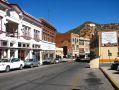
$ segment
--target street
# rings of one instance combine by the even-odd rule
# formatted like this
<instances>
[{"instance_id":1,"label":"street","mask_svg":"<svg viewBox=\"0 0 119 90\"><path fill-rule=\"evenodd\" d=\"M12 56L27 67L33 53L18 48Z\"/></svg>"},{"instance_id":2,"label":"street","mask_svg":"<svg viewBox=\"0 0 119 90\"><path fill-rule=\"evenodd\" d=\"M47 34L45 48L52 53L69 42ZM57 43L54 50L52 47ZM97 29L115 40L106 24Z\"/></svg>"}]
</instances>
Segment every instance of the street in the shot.
<instances>
[{"instance_id":1,"label":"street","mask_svg":"<svg viewBox=\"0 0 119 90\"><path fill-rule=\"evenodd\" d=\"M98 69L90 69L88 63L80 62L72 62L68 63L63 63L50 65L46 65L38 67L32 68L32 69L30 68L22 70L17 70L6 73L7 72L0 72L0 90L115 90L110 83L105 77L102 72Z\"/></svg>"}]
</instances>

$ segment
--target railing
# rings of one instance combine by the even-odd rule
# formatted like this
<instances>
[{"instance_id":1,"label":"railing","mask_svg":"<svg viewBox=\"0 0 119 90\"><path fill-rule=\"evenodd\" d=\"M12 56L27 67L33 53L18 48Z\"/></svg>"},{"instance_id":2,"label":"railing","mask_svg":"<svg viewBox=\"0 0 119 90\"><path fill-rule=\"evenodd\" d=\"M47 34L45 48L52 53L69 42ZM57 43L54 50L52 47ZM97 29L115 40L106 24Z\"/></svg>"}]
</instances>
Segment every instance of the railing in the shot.
<instances>
[{"instance_id":1,"label":"railing","mask_svg":"<svg viewBox=\"0 0 119 90\"><path fill-rule=\"evenodd\" d=\"M14 33L6 32L6 36L11 37L17 37L18 39L18 33L16 32Z\"/></svg>"},{"instance_id":2,"label":"railing","mask_svg":"<svg viewBox=\"0 0 119 90\"><path fill-rule=\"evenodd\" d=\"M39 35L34 35L34 40L38 42L39 40L40 42L40 38Z\"/></svg>"},{"instance_id":3,"label":"railing","mask_svg":"<svg viewBox=\"0 0 119 90\"><path fill-rule=\"evenodd\" d=\"M24 35L22 37L27 40L31 40L32 38L30 36Z\"/></svg>"}]
</instances>

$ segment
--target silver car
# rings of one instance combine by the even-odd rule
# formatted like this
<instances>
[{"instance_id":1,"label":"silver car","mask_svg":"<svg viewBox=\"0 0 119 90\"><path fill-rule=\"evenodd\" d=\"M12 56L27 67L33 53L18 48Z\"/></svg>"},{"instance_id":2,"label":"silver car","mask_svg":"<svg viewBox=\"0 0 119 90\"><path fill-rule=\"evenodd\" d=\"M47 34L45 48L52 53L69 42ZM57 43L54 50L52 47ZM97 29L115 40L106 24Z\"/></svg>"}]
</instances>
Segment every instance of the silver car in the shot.
<instances>
[{"instance_id":1,"label":"silver car","mask_svg":"<svg viewBox=\"0 0 119 90\"><path fill-rule=\"evenodd\" d=\"M36 59L28 59L24 61L25 65L25 67L31 67L31 68L35 66L37 66L37 68L40 64L38 60Z\"/></svg>"}]
</instances>

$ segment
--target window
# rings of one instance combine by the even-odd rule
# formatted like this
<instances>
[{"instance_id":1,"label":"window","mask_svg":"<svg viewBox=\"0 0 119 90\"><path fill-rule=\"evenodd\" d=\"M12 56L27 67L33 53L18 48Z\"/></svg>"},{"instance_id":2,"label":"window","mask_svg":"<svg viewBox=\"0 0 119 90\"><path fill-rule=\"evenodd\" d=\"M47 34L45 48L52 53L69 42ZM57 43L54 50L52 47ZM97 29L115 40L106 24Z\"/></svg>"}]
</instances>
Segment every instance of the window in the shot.
<instances>
[{"instance_id":1,"label":"window","mask_svg":"<svg viewBox=\"0 0 119 90\"><path fill-rule=\"evenodd\" d=\"M33 43L32 48L34 48L35 47Z\"/></svg>"},{"instance_id":2,"label":"window","mask_svg":"<svg viewBox=\"0 0 119 90\"><path fill-rule=\"evenodd\" d=\"M75 37L75 39L75 44L77 41Z\"/></svg>"},{"instance_id":3,"label":"window","mask_svg":"<svg viewBox=\"0 0 119 90\"><path fill-rule=\"evenodd\" d=\"M34 39L36 40L40 40L40 31L34 29Z\"/></svg>"},{"instance_id":4,"label":"window","mask_svg":"<svg viewBox=\"0 0 119 90\"><path fill-rule=\"evenodd\" d=\"M82 40L80 40L79 43L79 45L84 45L84 41Z\"/></svg>"},{"instance_id":5,"label":"window","mask_svg":"<svg viewBox=\"0 0 119 90\"><path fill-rule=\"evenodd\" d=\"M80 53L84 53L84 48L80 48L79 51Z\"/></svg>"},{"instance_id":6,"label":"window","mask_svg":"<svg viewBox=\"0 0 119 90\"><path fill-rule=\"evenodd\" d=\"M10 43L11 48L13 45L13 43Z\"/></svg>"},{"instance_id":7,"label":"window","mask_svg":"<svg viewBox=\"0 0 119 90\"><path fill-rule=\"evenodd\" d=\"M23 47L26 47L26 44L23 44Z\"/></svg>"},{"instance_id":8,"label":"window","mask_svg":"<svg viewBox=\"0 0 119 90\"><path fill-rule=\"evenodd\" d=\"M77 44L77 47L76 45L78 51L79 47Z\"/></svg>"},{"instance_id":9,"label":"window","mask_svg":"<svg viewBox=\"0 0 119 90\"><path fill-rule=\"evenodd\" d=\"M74 51L75 49L75 45L73 43L72 48Z\"/></svg>"},{"instance_id":10,"label":"window","mask_svg":"<svg viewBox=\"0 0 119 90\"><path fill-rule=\"evenodd\" d=\"M22 27L24 28L22 30L23 36L26 36L31 37L29 36L30 34L30 30L31 28L27 26L23 25Z\"/></svg>"},{"instance_id":11,"label":"window","mask_svg":"<svg viewBox=\"0 0 119 90\"><path fill-rule=\"evenodd\" d=\"M89 52L89 48L85 48L85 51L88 52Z\"/></svg>"},{"instance_id":12,"label":"window","mask_svg":"<svg viewBox=\"0 0 119 90\"><path fill-rule=\"evenodd\" d=\"M73 37L72 40L73 43L75 41Z\"/></svg>"},{"instance_id":13,"label":"window","mask_svg":"<svg viewBox=\"0 0 119 90\"><path fill-rule=\"evenodd\" d=\"M78 43L78 38L77 41Z\"/></svg>"},{"instance_id":14,"label":"window","mask_svg":"<svg viewBox=\"0 0 119 90\"><path fill-rule=\"evenodd\" d=\"M27 44L27 47L29 47L29 44Z\"/></svg>"},{"instance_id":15,"label":"window","mask_svg":"<svg viewBox=\"0 0 119 90\"><path fill-rule=\"evenodd\" d=\"M7 41L2 41L2 46L7 46Z\"/></svg>"},{"instance_id":16,"label":"window","mask_svg":"<svg viewBox=\"0 0 119 90\"><path fill-rule=\"evenodd\" d=\"M15 62L21 61L17 58L14 58L10 61Z\"/></svg>"},{"instance_id":17,"label":"window","mask_svg":"<svg viewBox=\"0 0 119 90\"><path fill-rule=\"evenodd\" d=\"M21 43L19 41L18 43L18 47L21 47Z\"/></svg>"}]
</instances>

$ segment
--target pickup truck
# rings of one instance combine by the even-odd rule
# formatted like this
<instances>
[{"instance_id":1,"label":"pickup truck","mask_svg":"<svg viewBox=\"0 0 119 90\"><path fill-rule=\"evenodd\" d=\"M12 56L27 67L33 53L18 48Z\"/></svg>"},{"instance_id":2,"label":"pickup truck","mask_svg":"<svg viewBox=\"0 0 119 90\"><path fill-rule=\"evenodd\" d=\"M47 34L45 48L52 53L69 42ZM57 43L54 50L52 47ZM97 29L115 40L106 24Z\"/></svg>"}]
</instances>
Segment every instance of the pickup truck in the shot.
<instances>
[{"instance_id":1,"label":"pickup truck","mask_svg":"<svg viewBox=\"0 0 119 90\"><path fill-rule=\"evenodd\" d=\"M11 59L3 58L4 59L0 59L0 71L4 71L8 72L12 69L16 69L19 68L20 70L23 69L24 65L24 61L20 60L19 58L15 58Z\"/></svg>"}]
</instances>

